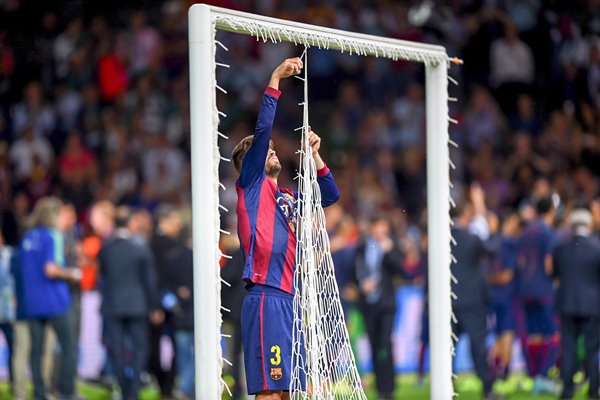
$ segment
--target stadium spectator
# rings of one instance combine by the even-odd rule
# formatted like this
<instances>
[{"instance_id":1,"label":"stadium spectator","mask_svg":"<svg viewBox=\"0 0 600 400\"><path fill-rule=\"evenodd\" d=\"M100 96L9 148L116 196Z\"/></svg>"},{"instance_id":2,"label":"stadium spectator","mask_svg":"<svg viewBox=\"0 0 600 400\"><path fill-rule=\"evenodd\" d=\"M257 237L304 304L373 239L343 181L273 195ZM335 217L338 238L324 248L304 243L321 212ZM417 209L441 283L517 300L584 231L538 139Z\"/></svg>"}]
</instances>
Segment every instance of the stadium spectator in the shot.
<instances>
[{"instance_id":1,"label":"stadium spectator","mask_svg":"<svg viewBox=\"0 0 600 400\"><path fill-rule=\"evenodd\" d=\"M503 22L504 36L492 42L490 49L490 57L491 75L490 80L492 84L497 90L498 99L505 112L513 112L517 95L523 91L528 92L534 83L535 73L535 67L533 55L530 46L519 38L519 33L512 21L504 18Z\"/></svg>"},{"instance_id":2,"label":"stadium spectator","mask_svg":"<svg viewBox=\"0 0 600 400\"><path fill-rule=\"evenodd\" d=\"M53 106L47 103L40 83L36 81L32 81L24 89L22 101L14 105L11 111L13 134L13 138L19 138L28 127L33 128L33 137L44 137L49 139L55 130L56 124L56 115Z\"/></svg>"},{"instance_id":3,"label":"stadium spectator","mask_svg":"<svg viewBox=\"0 0 600 400\"><path fill-rule=\"evenodd\" d=\"M575 394L573 378L577 370L577 345L579 337L583 336L585 350L584 361L585 372L589 381L588 399L598 399L600 395L598 391L600 385L598 355L600 348L600 310L597 306L600 302L600 242L597 237L592 236L592 214L586 209L579 208L573 210L568 218L572 229L572 237L555 248L552 254L553 264L553 276L558 282L556 294L556 309L560 316L561 350L562 359L561 368L561 376L563 384L561 399L571 399Z\"/></svg>"},{"instance_id":4,"label":"stadium spectator","mask_svg":"<svg viewBox=\"0 0 600 400\"><path fill-rule=\"evenodd\" d=\"M45 177L50 176L50 169L54 160L54 152L49 142L45 137L39 136L35 137L33 125L25 126L21 136L13 144L10 149L10 153L9 157L14 171L13 184L18 187L27 188L31 182L35 182Z\"/></svg>"},{"instance_id":5,"label":"stadium spectator","mask_svg":"<svg viewBox=\"0 0 600 400\"><path fill-rule=\"evenodd\" d=\"M58 170L61 187L63 191L63 195L71 201L78 213L85 209L92 199L92 185L96 183L97 175L97 167L95 155L88 149L83 146L81 134L77 131L73 131L68 134L64 149L58 161Z\"/></svg>"}]
</instances>

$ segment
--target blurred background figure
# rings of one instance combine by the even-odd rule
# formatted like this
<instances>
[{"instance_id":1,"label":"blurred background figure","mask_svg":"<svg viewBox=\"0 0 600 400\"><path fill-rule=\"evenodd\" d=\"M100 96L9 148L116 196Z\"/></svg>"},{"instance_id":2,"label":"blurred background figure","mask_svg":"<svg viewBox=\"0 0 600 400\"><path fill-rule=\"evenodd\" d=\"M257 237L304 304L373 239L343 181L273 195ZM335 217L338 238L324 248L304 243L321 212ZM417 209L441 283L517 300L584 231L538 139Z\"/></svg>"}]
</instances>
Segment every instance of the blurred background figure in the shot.
<instances>
[{"instance_id":1,"label":"blurred background figure","mask_svg":"<svg viewBox=\"0 0 600 400\"><path fill-rule=\"evenodd\" d=\"M358 299L358 293L356 289L354 273L354 255L356 243L359 235L358 229L352 217L346 213L342 207L337 203L330 206L325 209L326 223L326 227L329 237L332 260L335 267L335 277L340 293L340 299L346 320L349 318L350 309L354 307Z\"/></svg>"},{"instance_id":2,"label":"blurred background figure","mask_svg":"<svg viewBox=\"0 0 600 400\"><path fill-rule=\"evenodd\" d=\"M170 265L170 272L167 277L166 291L163 295L163 306L171 315L171 321L175 343L175 356L177 372L179 378L176 384L175 397L181 400L193 399L195 394L195 375L194 342L193 261L192 245L190 237L186 246L182 243L178 246L171 248L164 258L166 263Z\"/></svg>"},{"instance_id":3,"label":"blurred background figure","mask_svg":"<svg viewBox=\"0 0 600 400\"><path fill-rule=\"evenodd\" d=\"M110 238L105 241L98 256L101 291L103 300L101 310L107 324L107 345L112 367L120 385L123 400L137 399L141 384L141 372L145 370L148 357L148 319L154 324L162 322L164 316L159 308L154 265L152 255L146 247L135 242L127 228L132 211L127 207L121 206L115 211L115 230ZM129 366L126 359L126 344L129 339L134 345L127 350L133 355ZM126 368L130 370L131 374L126 374Z\"/></svg>"},{"instance_id":4,"label":"blurred background figure","mask_svg":"<svg viewBox=\"0 0 600 400\"><path fill-rule=\"evenodd\" d=\"M366 233L360 240L356 247L354 258L354 276L360 296L359 306L364 318L370 344L378 394L380 399L391 399L395 390L394 363L392 344L392 331L396 308L394 280L403 275L402 262L402 256L399 247L392 234L390 223L382 214L371 219Z\"/></svg>"},{"instance_id":5,"label":"blurred background figure","mask_svg":"<svg viewBox=\"0 0 600 400\"><path fill-rule=\"evenodd\" d=\"M484 260L490 251L484 242L489 238L489 227L485 218L486 212L484 194L479 185L473 184L469 193L468 201L464 201L451 210L451 216L454 222L451 232L454 239L452 253L457 261L451 267L451 273L456 278L452 282L452 291L455 295L452 301L452 307L455 318L452 324L453 333L458 337L463 333L467 334L469 338L471 356L477 376L483 382L483 394L486 399L498 399L503 398L492 392L493 379L487 360L486 335L486 313L489 302L489 289L485 278L484 267Z\"/></svg>"},{"instance_id":6,"label":"blurred background figure","mask_svg":"<svg viewBox=\"0 0 600 400\"><path fill-rule=\"evenodd\" d=\"M6 344L8 348L8 368L9 372L8 379L10 394L15 397L13 366L12 368L14 334L13 327L16 317L16 307L15 280L13 275L12 266L14 252L13 248L5 243L2 233L0 231L0 329L3 333Z\"/></svg>"},{"instance_id":7,"label":"blurred background figure","mask_svg":"<svg viewBox=\"0 0 600 400\"><path fill-rule=\"evenodd\" d=\"M156 225L149 221L161 204L171 204L181 210L189 209L191 201L189 69L187 9L192 2L181 0L149 0L128 2L67 0L44 2L0 1L0 225L6 244L14 247L17 258L29 215L39 199L52 194L75 206L77 234L81 234L86 257L81 284L83 320L97 319L96 256L103 242L113 233L114 206L126 205L136 210L129 227L136 241L151 243ZM540 238L527 230L538 226L537 201L555 194L556 218L547 225L560 238L572 235L566 218L573 207L589 203L596 237L600 232L600 27L597 1L370 1L242 1L219 1L222 6L334 28L445 46L449 55L465 59L464 66L451 66L449 72L461 85L450 88L450 116L458 122L450 126L451 138L462 146L451 150L454 199L474 180L486 191L486 206L502 221L518 211L526 237L522 248L538 248ZM419 63L351 56L313 47L309 51L311 124L320 128L326 154L341 190L340 209L327 214L327 227L346 319L363 376L369 382L370 366L361 314L355 310L359 290L352 283L355 244L363 223L374 213L384 213L392 223L402 250L406 277L393 293L402 301L405 294L422 290L422 270L427 268L426 244L415 238L426 231L426 192L426 116L424 68ZM549 309L555 289L545 275L542 256L524 254L514 275L516 331L522 345L515 344L511 375L520 391L532 386L535 375L540 375L535 391L544 390L543 370L555 363L559 337L543 320L557 319L556 310ZM229 116L220 120L219 130L232 139L218 139L223 153L229 153L236 142L248 134L264 84L262 78L275 59L300 55L293 45L256 42L240 35L218 32L219 40L231 50L216 56L231 67L217 69L217 81L228 93L217 92L218 109ZM423 300L419 291L418 300L397 302L394 330L395 371L418 372L419 355L412 351L417 342ZM291 133L301 119L301 85L288 85L277 116L283 139L278 149L279 158L291 161L283 179L294 185L297 138ZM23 312L21 268L16 268L17 319L14 324L14 393L17 398L28 397L29 332ZM173 385L172 332L168 323L154 329L154 368L165 396ZM85 324L80 342L100 355L80 359L81 378L96 381L104 350L92 331L109 328L106 322L101 326ZM53 367L56 345L52 327L47 324L42 369L45 382L61 370ZM219 180L231 190L235 174L229 164L219 164ZM231 211L235 202L235 190L220 192L220 203ZM462 371L472 364L461 348L454 363ZM222 228L234 224L236 215L222 212ZM162 350L165 371L158 368L160 336L166 336ZM426 381L427 355L423 350L420 364ZM411 399L410 385L395 392ZM101 375L111 376L110 360ZM56 382L45 390L56 395ZM0 373L7 373L7 366L0 362Z\"/></svg>"},{"instance_id":8,"label":"blurred background figure","mask_svg":"<svg viewBox=\"0 0 600 400\"><path fill-rule=\"evenodd\" d=\"M155 229L149 244L154 260L157 279L157 286L159 293L164 294L168 293L170 276L173 272L173 265L167 261L166 256L172 251L182 247L183 245L180 235L182 230L182 223L179 210L175 206L166 203L160 205L155 212ZM161 299L162 306L165 312L165 319L159 323L153 323L150 327L150 349L148 370L156 379L163 397L171 397L176 375L176 351L172 351L172 356L167 365L163 365L161 357L161 339L164 335L170 341L172 350L176 348L171 321L171 312Z\"/></svg>"},{"instance_id":9,"label":"blurred background figure","mask_svg":"<svg viewBox=\"0 0 600 400\"><path fill-rule=\"evenodd\" d=\"M69 293L71 298L71 302L69 310L73 333L74 358L76 361L76 366L79 358L79 347L81 316L81 281L82 273L81 269L82 263L82 251L80 238L77 226L77 216L73 204L69 203L63 202L58 214L57 223L57 228L63 237L64 243L63 247L65 260L65 264L78 279L69 283ZM57 385L60 378L56 369L53 380ZM57 360L57 366L62 361Z\"/></svg>"},{"instance_id":10,"label":"blurred background figure","mask_svg":"<svg viewBox=\"0 0 600 400\"><path fill-rule=\"evenodd\" d=\"M20 247L20 263L22 278L24 310L29 325L31 342L30 368L34 385L34 399L41 400L47 397L46 384L42 375L42 357L46 324L50 325L56 334L62 354L61 358L59 378L57 389L61 398L70 399L75 396L76 367L73 323L70 311L71 303L68 282L78 282L81 277L80 271L65 266L64 240L57 228L59 215L62 204L56 197L46 197L38 201L31 215L31 228L25 234Z\"/></svg>"},{"instance_id":11,"label":"blurred background figure","mask_svg":"<svg viewBox=\"0 0 600 400\"><path fill-rule=\"evenodd\" d=\"M551 276L552 260L552 250L556 242L556 235L553 225L556 211L551 197L541 197L536 204L536 218L524 227L518 247L518 288L521 304L525 317L526 337L522 339L523 349L526 359L529 375L535 379L534 392L547 392L558 394L556 385L548 376L549 369L555 365L558 353L559 337L553 310L554 296L554 290Z\"/></svg>"},{"instance_id":12,"label":"blurred background figure","mask_svg":"<svg viewBox=\"0 0 600 400\"><path fill-rule=\"evenodd\" d=\"M556 295L556 309L560 316L561 353L562 357L561 368L561 376L563 384L561 399L572 399L575 393L573 378L578 368L577 357L578 338L583 337L585 350L584 361L584 367L589 383L588 399L598 399L600 395L598 391L600 384L598 355L600 348L600 294L600 241L598 237L592 236L592 215L587 209L577 208L572 211L568 219L572 230L572 236L567 240L556 247L552 253L553 265L553 276L558 284Z\"/></svg>"},{"instance_id":13,"label":"blurred background figure","mask_svg":"<svg viewBox=\"0 0 600 400\"><path fill-rule=\"evenodd\" d=\"M221 275L222 279L229 283L229 285L223 285L221 289L221 305L230 312L223 311L222 314L224 325L224 331L230 333L233 340L228 340L228 352L231 358L233 365L231 374L234 380L232 391L233 399L241 399L245 383L243 372L243 368L241 331L241 315L243 300L246 294L245 283L239 279L240 273L244 267L244 258L238 235L222 235L220 247L223 253L232 259L222 258ZM234 233L235 225L229 230Z\"/></svg>"},{"instance_id":14,"label":"blurred background figure","mask_svg":"<svg viewBox=\"0 0 600 400\"><path fill-rule=\"evenodd\" d=\"M517 262L517 254L518 242L521 229L521 223L519 215L515 212L507 213L501 225L500 230L492 239L494 241L493 246L497 252L492 258L490 263L491 307L495 321L494 332L496 336L495 342L490 352L490 357L496 380L506 380L508 376L512 357L512 348L516 327L514 311L514 303ZM496 230L491 227L491 231Z\"/></svg>"}]
</instances>

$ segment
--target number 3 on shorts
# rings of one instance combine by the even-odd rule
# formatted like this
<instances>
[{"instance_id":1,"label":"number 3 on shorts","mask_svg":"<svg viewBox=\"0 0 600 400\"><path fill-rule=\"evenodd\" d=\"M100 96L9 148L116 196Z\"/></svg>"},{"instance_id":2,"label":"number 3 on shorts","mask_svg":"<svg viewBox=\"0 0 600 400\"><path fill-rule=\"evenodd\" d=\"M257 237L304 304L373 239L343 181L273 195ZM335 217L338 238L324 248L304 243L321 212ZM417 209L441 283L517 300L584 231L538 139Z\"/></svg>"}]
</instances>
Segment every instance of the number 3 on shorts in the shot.
<instances>
[{"instance_id":1,"label":"number 3 on shorts","mask_svg":"<svg viewBox=\"0 0 600 400\"><path fill-rule=\"evenodd\" d=\"M274 357L271 358L270 361L272 365L279 365L281 361L281 353L280 346L276 345L275 345L271 347L271 350L270 350Z\"/></svg>"}]
</instances>

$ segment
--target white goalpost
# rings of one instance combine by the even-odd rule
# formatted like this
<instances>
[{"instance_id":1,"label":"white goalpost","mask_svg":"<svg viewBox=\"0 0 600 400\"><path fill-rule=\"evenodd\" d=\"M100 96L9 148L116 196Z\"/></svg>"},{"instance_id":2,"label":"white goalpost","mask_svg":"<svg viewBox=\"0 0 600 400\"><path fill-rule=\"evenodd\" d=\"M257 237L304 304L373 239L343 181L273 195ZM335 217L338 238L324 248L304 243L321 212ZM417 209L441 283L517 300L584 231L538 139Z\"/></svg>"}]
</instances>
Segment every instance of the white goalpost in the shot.
<instances>
[{"instance_id":1,"label":"white goalpost","mask_svg":"<svg viewBox=\"0 0 600 400\"><path fill-rule=\"evenodd\" d=\"M262 41L284 42L366 56L384 57L395 60L405 60L423 63L426 69L427 198L429 247L428 251L431 399L440 400L453 398L452 365L453 344L451 330L451 283L450 264L451 258L449 214L450 202L449 156L448 115L448 72L449 60L444 47L361 34L245 13L196 3L189 11L190 103L191 125L192 191L194 268L196 399L221 399L224 383L221 374L223 361L221 350L220 260L222 256L218 246L220 232L220 213L223 208L219 203L220 185L218 171L220 161L224 160L219 151L218 136L226 136L218 130L220 117L225 117L217 108L215 90L224 90L218 86L215 78L216 68L223 66L215 61L217 29L252 36ZM301 398L334 398L334 395L325 396L306 392ZM323 290L331 290L333 298L337 295L337 287L331 288L329 282ZM328 252L328 239L318 239ZM316 264L333 268L328 260ZM311 349L318 352L326 349ZM364 398L359 395L351 398Z\"/></svg>"}]
</instances>

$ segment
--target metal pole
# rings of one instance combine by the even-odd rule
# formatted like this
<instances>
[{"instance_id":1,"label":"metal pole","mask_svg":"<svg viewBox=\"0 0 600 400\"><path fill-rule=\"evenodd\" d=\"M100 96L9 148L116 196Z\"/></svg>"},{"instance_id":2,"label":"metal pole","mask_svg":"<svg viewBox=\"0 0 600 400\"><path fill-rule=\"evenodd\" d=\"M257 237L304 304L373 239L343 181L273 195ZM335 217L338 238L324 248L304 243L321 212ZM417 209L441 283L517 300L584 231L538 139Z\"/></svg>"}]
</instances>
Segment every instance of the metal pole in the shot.
<instances>
[{"instance_id":1,"label":"metal pole","mask_svg":"<svg viewBox=\"0 0 600 400\"><path fill-rule=\"evenodd\" d=\"M428 239L429 314L430 354L431 400L453 399L452 377L451 332L451 317L450 248L449 201L450 195L449 176L448 120L447 63L426 66L427 150L427 173Z\"/></svg>"},{"instance_id":2,"label":"metal pole","mask_svg":"<svg viewBox=\"0 0 600 400\"><path fill-rule=\"evenodd\" d=\"M214 70L214 28L210 19L210 8L205 5L193 5L189 11L190 98L191 130L192 193L194 268L194 280L195 356L196 399L220 399L222 394L220 331L221 322L220 307L220 280L218 238L219 234L218 193L218 151L216 142L217 118L213 112L215 107Z\"/></svg>"},{"instance_id":3,"label":"metal pole","mask_svg":"<svg viewBox=\"0 0 600 400\"><path fill-rule=\"evenodd\" d=\"M355 44L363 46L364 55L369 55L379 57L385 56L381 49L389 49L402 54L402 58L422 62L427 60L446 61L447 57L446 51L443 46L420 43L341 30L259 15L218 7L210 6L211 11L215 17L217 29L241 34L258 36L262 37L265 32L259 29L276 27L277 32L275 39L279 41L297 44L307 44L313 47L320 47L327 43L327 49L356 53ZM314 35L318 35L321 39L313 42L310 38ZM285 31L295 32L295 36L286 36ZM235 20L233 24L227 23L228 17ZM304 42L299 38L307 38L308 44Z\"/></svg>"}]
</instances>

